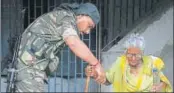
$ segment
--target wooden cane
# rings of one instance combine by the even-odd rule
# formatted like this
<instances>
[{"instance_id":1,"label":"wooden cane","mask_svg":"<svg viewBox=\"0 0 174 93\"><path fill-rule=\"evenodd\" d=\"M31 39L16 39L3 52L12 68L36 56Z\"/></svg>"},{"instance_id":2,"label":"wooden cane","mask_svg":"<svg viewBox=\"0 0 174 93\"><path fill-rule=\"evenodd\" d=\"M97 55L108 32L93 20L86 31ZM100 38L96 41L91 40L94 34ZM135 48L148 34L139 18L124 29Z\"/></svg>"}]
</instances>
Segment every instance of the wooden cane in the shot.
<instances>
[{"instance_id":1,"label":"wooden cane","mask_svg":"<svg viewBox=\"0 0 174 93\"><path fill-rule=\"evenodd\" d=\"M88 92L89 83L90 79L90 76L87 76L85 85L85 89L84 92Z\"/></svg>"}]
</instances>

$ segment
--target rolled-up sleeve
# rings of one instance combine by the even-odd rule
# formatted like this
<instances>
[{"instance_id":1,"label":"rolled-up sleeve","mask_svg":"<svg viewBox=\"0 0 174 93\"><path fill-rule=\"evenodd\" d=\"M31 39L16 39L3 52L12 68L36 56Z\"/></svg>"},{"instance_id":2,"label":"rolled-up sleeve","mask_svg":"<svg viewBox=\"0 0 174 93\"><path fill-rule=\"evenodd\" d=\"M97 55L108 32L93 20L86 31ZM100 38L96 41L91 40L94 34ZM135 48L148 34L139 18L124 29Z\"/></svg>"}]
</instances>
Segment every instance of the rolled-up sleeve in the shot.
<instances>
[{"instance_id":1,"label":"rolled-up sleeve","mask_svg":"<svg viewBox=\"0 0 174 93\"><path fill-rule=\"evenodd\" d=\"M64 29L64 31L62 35L63 39L64 39L70 36L78 36L77 32L76 31L70 24L69 26L65 26Z\"/></svg>"},{"instance_id":2,"label":"rolled-up sleeve","mask_svg":"<svg viewBox=\"0 0 174 93\"><path fill-rule=\"evenodd\" d=\"M74 25L75 25L74 20L74 18L70 16L65 16L67 17L64 17L62 22L61 29L61 34L63 38L64 39L70 36L78 36L78 33Z\"/></svg>"}]
</instances>

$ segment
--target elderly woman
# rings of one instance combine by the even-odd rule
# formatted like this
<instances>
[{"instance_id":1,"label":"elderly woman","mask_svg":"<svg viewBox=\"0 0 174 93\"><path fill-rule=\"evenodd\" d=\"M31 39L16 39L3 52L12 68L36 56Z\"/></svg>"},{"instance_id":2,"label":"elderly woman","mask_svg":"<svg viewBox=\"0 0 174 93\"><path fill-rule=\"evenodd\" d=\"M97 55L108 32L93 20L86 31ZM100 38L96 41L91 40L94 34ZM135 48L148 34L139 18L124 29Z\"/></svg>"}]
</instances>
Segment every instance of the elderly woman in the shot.
<instances>
[{"instance_id":1,"label":"elderly woman","mask_svg":"<svg viewBox=\"0 0 174 93\"><path fill-rule=\"evenodd\" d=\"M132 34L129 39L125 41L125 53L121 56L117 58L114 64L112 64L112 67L103 74L105 74L105 78L99 81L97 80L95 80L99 83L107 85L113 84L113 92L172 92L172 88L170 83L166 76L163 74L162 70L164 67L164 63L160 58L152 56L147 56L143 55L143 53L145 46L144 38L140 36L137 34ZM91 76L95 79L97 76L96 71L95 73L94 67L90 66L87 66L86 70L85 68L86 74L87 76Z\"/></svg>"}]
</instances>

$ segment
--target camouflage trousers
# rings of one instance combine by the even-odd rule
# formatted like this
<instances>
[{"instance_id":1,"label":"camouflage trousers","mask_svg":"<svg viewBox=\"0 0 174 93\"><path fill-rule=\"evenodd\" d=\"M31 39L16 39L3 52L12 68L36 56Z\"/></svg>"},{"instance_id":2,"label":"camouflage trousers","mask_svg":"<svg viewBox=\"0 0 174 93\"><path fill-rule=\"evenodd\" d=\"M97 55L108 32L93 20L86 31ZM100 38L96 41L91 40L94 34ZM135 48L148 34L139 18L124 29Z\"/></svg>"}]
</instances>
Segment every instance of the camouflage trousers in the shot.
<instances>
[{"instance_id":1,"label":"camouflage trousers","mask_svg":"<svg viewBox=\"0 0 174 93\"><path fill-rule=\"evenodd\" d=\"M23 70L19 72L18 71L17 77L16 88L16 92L44 92L44 88L45 84L44 83L44 79L47 79L45 72L45 71L40 70L30 67L32 68L28 68ZM20 68L20 67L24 67L25 66L24 64L19 62L17 66Z\"/></svg>"},{"instance_id":2,"label":"camouflage trousers","mask_svg":"<svg viewBox=\"0 0 174 93\"><path fill-rule=\"evenodd\" d=\"M44 84L42 79L40 78L36 78L34 79L24 80L20 82L17 82L16 87L16 92L44 92Z\"/></svg>"}]
</instances>

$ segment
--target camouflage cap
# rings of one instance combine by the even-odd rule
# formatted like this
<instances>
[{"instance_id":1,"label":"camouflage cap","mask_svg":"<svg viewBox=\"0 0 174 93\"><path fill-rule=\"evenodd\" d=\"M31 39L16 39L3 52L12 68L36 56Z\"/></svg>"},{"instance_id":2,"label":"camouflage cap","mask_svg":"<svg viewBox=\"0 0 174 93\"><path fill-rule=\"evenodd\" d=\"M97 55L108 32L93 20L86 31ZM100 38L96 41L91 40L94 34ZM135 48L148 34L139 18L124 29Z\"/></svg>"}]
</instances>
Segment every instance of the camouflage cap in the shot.
<instances>
[{"instance_id":1,"label":"camouflage cap","mask_svg":"<svg viewBox=\"0 0 174 93\"><path fill-rule=\"evenodd\" d=\"M99 12L97 8L94 4L90 3L82 3L82 5L81 3L79 7L76 11L76 14L85 14L91 17L91 18L94 22L96 25L97 25L100 20L100 16Z\"/></svg>"}]
</instances>

